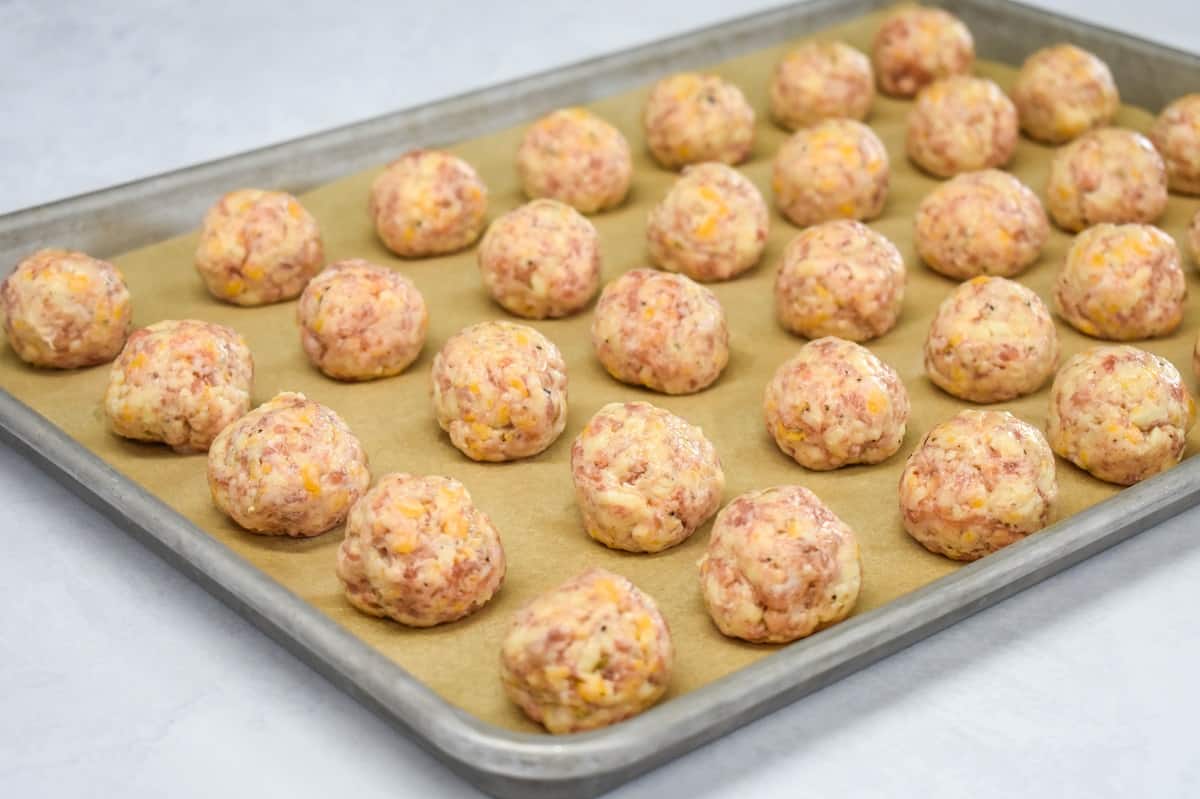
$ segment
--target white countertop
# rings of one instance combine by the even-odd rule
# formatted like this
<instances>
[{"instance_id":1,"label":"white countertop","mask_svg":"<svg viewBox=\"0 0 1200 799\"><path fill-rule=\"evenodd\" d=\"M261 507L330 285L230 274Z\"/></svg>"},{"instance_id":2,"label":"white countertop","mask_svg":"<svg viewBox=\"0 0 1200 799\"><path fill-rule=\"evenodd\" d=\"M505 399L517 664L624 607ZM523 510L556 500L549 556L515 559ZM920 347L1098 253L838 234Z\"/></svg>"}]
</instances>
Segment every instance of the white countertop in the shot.
<instances>
[{"instance_id":1,"label":"white countertop","mask_svg":"<svg viewBox=\"0 0 1200 799\"><path fill-rule=\"evenodd\" d=\"M1197 670L1200 665L1200 511L1190 512L616 791L618 797L966 796L1196 796L1200 791ZM7 583L0 615L0 790L3 796L255 797L461 797L475 793L427 755L13 452L0 447L0 557ZM745 1L735 10L722 1L585 3L523 2L308 4L271 0L173 5L147 1L100 4L6 0L0 11L0 213L263 145L658 38L774 3ZM1037 2L1189 50L1200 50L1195 4L1173 0ZM469 32L487 29L487 43L476 43Z\"/></svg>"}]
</instances>

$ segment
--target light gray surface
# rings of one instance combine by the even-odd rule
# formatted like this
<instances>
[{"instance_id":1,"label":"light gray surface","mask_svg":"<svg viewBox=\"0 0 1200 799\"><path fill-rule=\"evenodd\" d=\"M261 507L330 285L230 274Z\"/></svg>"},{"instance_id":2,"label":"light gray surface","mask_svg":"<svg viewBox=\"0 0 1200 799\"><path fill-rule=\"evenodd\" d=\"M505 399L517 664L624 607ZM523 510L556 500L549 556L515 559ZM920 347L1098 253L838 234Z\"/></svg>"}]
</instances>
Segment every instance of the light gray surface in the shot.
<instances>
[{"instance_id":1,"label":"light gray surface","mask_svg":"<svg viewBox=\"0 0 1200 799\"><path fill-rule=\"evenodd\" d=\"M0 668L6 712L0 716L0 783L61 793L210 795L221 790L300 796L347 787L373 795L461 795L466 789L409 744L248 628L245 624L8 452L0 456L0 547L17 589L0 613ZM1040 786L1054 793L1067 778L1081 794L1184 794L1198 779L1188 726L1199 705L1190 681L1200 626L1185 609L1200 572L1192 513L1154 532L628 787L621 794L792 795L799 785L812 795L904 789L927 795L999 794ZM8 155L20 149L0 142L8 188L27 189L26 165L44 165L66 195L89 186L70 183L74 162L95 163L112 147L154 165L113 175L111 181L276 139L268 123L250 141L243 140L260 98L240 88L238 102L225 107L228 146L173 161L172 139L189 115L164 104L165 116L121 125L126 143L88 140L88 124L63 125L57 133L73 156ZM435 95L586 55L555 27L525 22L514 25L513 58L542 57L503 75L496 65L438 57L461 71ZM54 47L1 18L3 93L10 85L71 80L42 72ZM674 31L631 3L627 14L605 7L604 16L626 26L589 42L599 52ZM95 60L88 71L98 83L118 85L146 68L137 55L151 26L143 22L109 72ZM273 62L293 63L326 37L297 22L274 50ZM316 129L402 104L363 82L371 108L360 114L349 97L340 115L311 124ZM90 107L74 111L87 122L135 112L105 105L102 91L79 92ZM205 69L184 77L227 92L231 62L245 78L250 66L226 58L212 77ZM280 138L308 131L309 119L269 104L290 125ZM259 89L286 90L289 75L268 70ZM193 27L200 43L237 29L226 21L220 28ZM414 84L417 75L396 73L385 88ZM429 61L391 49L387 63ZM46 138L30 116L26 139ZM364 15L361 26L389 27Z\"/></svg>"}]
</instances>

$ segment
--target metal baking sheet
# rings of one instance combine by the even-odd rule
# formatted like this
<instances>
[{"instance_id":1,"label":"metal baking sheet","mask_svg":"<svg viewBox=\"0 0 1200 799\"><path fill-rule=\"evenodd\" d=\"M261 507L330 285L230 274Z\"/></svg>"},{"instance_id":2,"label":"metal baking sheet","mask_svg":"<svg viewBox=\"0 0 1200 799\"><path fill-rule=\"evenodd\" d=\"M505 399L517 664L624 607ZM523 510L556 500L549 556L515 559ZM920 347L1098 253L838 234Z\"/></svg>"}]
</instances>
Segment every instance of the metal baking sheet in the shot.
<instances>
[{"instance_id":1,"label":"metal baking sheet","mask_svg":"<svg viewBox=\"0 0 1200 799\"><path fill-rule=\"evenodd\" d=\"M1053 535L1036 536L875 610L866 613L615 727L563 739L500 730L451 706L390 661L326 618L100 460L35 412L5 393L0 394L0 435L93 505L135 534L361 701L371 706L480 788L497 796L593 796L819 688L1132 535L1200 500L1200 459L1194 459L1055 526ZM10 264L37 246L62 242L103 256L156 241L192 227L211 198L232 185L272 185L299 191L382 161L395 151L429 141L465 139L522 121L549 109L609 95L678 69L696 67L775 44L865 13L888 3L826 0L780 9L556 71L263 150L37 208L0 217L0 257ZM1016 63L1033 49L1065 38L1099 53L1113 68L1125 100L1152 109L1200 84L1200 58L1014 4L966 1L940 3L962 16L973 30L981 57Z\"/></svg>"}]
</instances>

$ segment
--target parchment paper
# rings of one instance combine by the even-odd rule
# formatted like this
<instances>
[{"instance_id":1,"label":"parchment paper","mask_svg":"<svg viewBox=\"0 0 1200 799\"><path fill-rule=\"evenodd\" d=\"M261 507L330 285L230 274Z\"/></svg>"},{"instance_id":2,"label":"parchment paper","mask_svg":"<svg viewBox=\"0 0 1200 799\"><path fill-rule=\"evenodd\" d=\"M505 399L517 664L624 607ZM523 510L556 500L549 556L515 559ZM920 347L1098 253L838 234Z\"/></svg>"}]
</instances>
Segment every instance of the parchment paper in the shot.
<instances>
[{"instance_id":1,"label":"parchment paper","mask_svg":"<svg viewBox=\"0 0 1200 799\"><path fill-rule=\"evenodd\" d=\"M428 341L420 359L402 376L366 384L338 384L311 368L300 349L293 302L253 310L228 306L209 298L191 264L197 236L193 233L114 258L129 280L139 327L164 318L199 318L231 325L247 337L257 363L256 404L283 390L300 391L338 411L366 445L374 476L397 470L450 475L463 481L500 531L509 559L508 579L492 604L462 622L419 631L359 614L344 601L332 567L341 528L311 541L282 540L243 533L213 508L205 481L205 456L178 456L164 447L126 442L107 433L100 408L109 367L72 372L34 370L21 364L7 347L0 356L0 380L5 388L279 582L411 672L448 701L489 722L511 729L537 730L507 701L497 678L497 651L507 623L519 604L589 566L600 565L624 574L657 599L672 628L678 656L670 696L686 693L776 651L723 638L710 623L700 599L696 565L708 538L708 525L684 544L659 555L629 555L608 550L585 535L574 504L568 457L572 441L596 409L609 401L646 399L701 425L721 453L728 480L726 500L749 489L787 483L806 484L859 534L865 572L858 613L877 607L954 570L957 564L927 552L902 532L895 491L903 461L925 431L966 405L938 391L922 374L922 344L935 306L957 285L922 266L912 248L912 218L918 201L936 185L907 162L903 149L904 116L910 104L879 97L868 121L886 143L892 166L891 193L883 216L870 224L900 246L910 272L904 311L897 328L868 346L901 373L912 398L913 414L902 450L883 465L810 473L780 453L763 428L761 392L773 371L804 342L780 329L774 321L772 283L781 250L797 230L773 211L769 244L760 265L737 280L712 286L727 311L732 337L732 362L714 387L691 397L667 397L617 383L607 376L593 357L589 339L590 310L567 320L532 323L560 346L569 366L569 416L565 433L539 457L508 464L475 464L455 450L435 422L429 402L429 369L433 355L450 335L473 321L506 317L481 288L473 249L453 256L405 262L390 255L376 239L366 213L367 188L376 171L351 176L301 197L322 227L328 260L360 256L401 270L415 281L427 299L431 317ZM621 129L634 147L636 168L631 196L620 209L593 217L602 237L605 282L645 262L644 228L647 212L676 176L655 166L645 152L639 122L644 89L595 103L594 109ZM772 67L788 47L780 46L718 65L713 70L741 85L760 116L755 154L742 168L769 198L770 159L786 136L767 120L766 86ZM467 143L427 142L456 151L475 165L490 188L491 219L522 202L512 162L522 127ZM1141 345L1174 361L1194 389L1190 353L1200 322L1196 307L1197 274L1189 267L1190 308L1177 335ZM1116 490L1059 460L1062 518L1115 494ZM1056 230L1038 263L1019 279L1045 298L1071 238ZM1041 193L1051 150L1022 139L1009 169ZM1161 224L1183 246L1187 221L1200 201L1173 196ZM868 50L878 14L819 34ZM1000 406L1043 428L1049 387L1032 396ZM976 70L1007 88L1016 72L1008 67L982 62ZM1059 322L1065 358L1090 342ZM1152 116L1126 107L1116 122L1145 131ZM1194 433L1187 454L1198 448Z\"/></svg>"}]
</instances>

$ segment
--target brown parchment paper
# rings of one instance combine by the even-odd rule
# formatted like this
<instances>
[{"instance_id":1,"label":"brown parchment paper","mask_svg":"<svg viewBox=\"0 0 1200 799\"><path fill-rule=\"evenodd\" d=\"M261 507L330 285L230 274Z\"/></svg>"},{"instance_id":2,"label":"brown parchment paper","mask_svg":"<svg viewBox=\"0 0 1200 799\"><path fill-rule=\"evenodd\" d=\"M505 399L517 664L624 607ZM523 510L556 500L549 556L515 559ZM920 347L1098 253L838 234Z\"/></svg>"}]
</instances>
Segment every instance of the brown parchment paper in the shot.
<instances>
[{"instance_id":1,"label":"brown parchment paper","mask_svg":"<svg viewBox=\"0 0 1200 799\"><path fill-rule=\"evenodd\" d=\"M868 611L950 572L957 564L923 550L902 531L895 490L904 460L925 431L966 405L938 391L922 374L922 344L935 306L957 285L922 266L912 248L912 218L918 201L937 184L907 163L903 148L904 118L910 103L879 97L868 121L886 143L892 163L891 193L883 216L870 224L900 246L910 276L900 324L869 347L899 371L912 397L913 414L902 450L882 465L809 473L778 451L762 424L761 394L773 371L803 343L776 326L771 284L781 251L797 230L774 211L768 247L759 266L737 280L712 286L727 311L732 337L732 361L716 385L694 396L670 397L616 383L594 360L589 338L590 310L566 320L531 323L561 347L569 368L569 415L565 433L541 456L509 464L474 464L453 448L434 420L428 396L431 358L451 334L475 321L506 317L481 288L473 249L447 257L402 262L378 243L366 213L367 188L376 171L352 175L301 197L322 227L328 260L360 256L401 270L415 281L427 299L431 318L428 341L420 359L401 376L366 384L337 384L310 367L299 345L294 301L256 310L227 306L210 298L192 267L195 232L114 258L129 280L139 327L164 318L199 318L228 324L246 335L256 361L256 404L283 390L300 391L338 411L362 440L375 476L398 470L451 475L463 481L500 530L510 565L505 585L494 601L468 620L420 631L357 614L343 599L333 568L340 528L311 541L285 540L246 534L213 509L206 484L204 456L179 456L160 446L126 442L107 433L100 405L109 367L71 372L43 371L24 367L7 347L0 356L0 380L6 389L277 581L409 671L452 704L505 729L537 730L507 701L497 678L497 651L507 623L519 604L589 566L600 565L626 575L657 599L672 629L678 656L670 697L686 693L776 651L724 638L712 626L701 603L696 565L708 538L707 524L690 541L659 555L633 555L607 550L584 534L574 503L568 456L572 441L592 414L609 401L646 399L701 425L717 446L728 477L726 500L749 489L787 483L806 484L859 534L865 573L857 612ZM644 228L647 212L676 176L657 167L646 154L638 120L645 89L596 102L593 109L622 129L634 148L636 169L630 198L619 209L593 217L602 237L605 281L645 262ZM770 200L770 160L786 135L767 120L766 90L771 68L788 47L780 46L714 66L713 70L741 86L760 116L754 157L741 167ZM490 218L522 203L512 161L522 127L466 143L428 142L454 150L475 165L490 188ZM1190 308L1177 335L1141 345L1171 359L1193 387L1191 348L1199 326L1196 272L1189 267ZM1113 495L1118 490L1059 460L1060 519ZM1071 238L1056 230L1038 263L1019 279L1048 301L1052 279ZM1041 193L1051 150L1022 139L1009 169ZM842 38L866 52L879 14L816 34L822 38ZM1200 201L1173 196L1161 224L1183 246L1187 221ZM1032 396L1000 406L1043 428L1049 387ZM981 62L976 70L1007 88L1016 73L1011 67ZM1142 110L1123 108L1117 123L1145 131L1152 117ZM1059 322L1065 359L1090 341Z\"/></svg>"}]
</instances>

